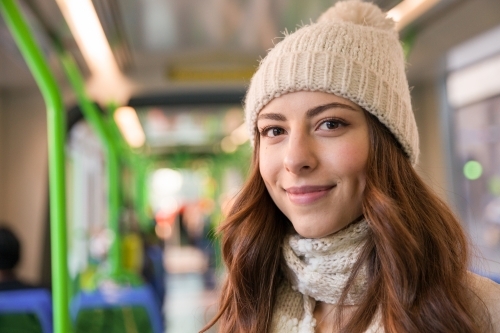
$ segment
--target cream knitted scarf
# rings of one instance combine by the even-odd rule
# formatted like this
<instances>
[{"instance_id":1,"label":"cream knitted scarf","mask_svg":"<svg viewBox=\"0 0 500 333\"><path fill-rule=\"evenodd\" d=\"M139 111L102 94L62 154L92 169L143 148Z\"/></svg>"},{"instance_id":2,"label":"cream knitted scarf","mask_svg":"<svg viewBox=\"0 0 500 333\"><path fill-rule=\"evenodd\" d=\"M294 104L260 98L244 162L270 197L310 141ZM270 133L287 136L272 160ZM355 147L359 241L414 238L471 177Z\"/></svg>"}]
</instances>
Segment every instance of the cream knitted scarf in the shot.
<instances>
[{"instance_id":1,"label":"cream knitted scarf","mask_svg":"<svg viewBox=\"0 0 500 333\"><path fill-rule=\"evenodd\" d=\"M355 263L359 256L368 234L369 229L367 221L363 220L353 223L335 234L319 239L305 239L298 235L288 235L285 239L283 246L283 254L286 265L284 269L287 280L279 289L271 326L271 333L285 332L290 333L311 333L315 332L316 322L312 314L317 300L331 304L337 304ZM357 276L345 300L345 305L356 305L366 288L366 267L363 267ZM377 325L373 325L367 332L383 332Z\"/></svg>"}]
</instances>

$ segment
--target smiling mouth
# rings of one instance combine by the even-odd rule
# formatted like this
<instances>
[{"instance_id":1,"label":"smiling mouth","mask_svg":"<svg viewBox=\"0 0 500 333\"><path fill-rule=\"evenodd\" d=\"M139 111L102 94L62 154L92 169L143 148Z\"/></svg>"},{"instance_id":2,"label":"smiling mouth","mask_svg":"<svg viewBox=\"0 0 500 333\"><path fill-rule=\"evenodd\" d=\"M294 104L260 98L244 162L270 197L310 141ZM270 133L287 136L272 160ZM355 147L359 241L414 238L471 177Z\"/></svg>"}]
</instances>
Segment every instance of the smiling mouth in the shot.
<instances>
[{"instance_id":1,"label":"smiling mouth","mask_svg":"<svg viewBox=\"0 0 500 333\"><path fill-rule=\"evenodd\" d=\"M289 199L292 203L300 205L305 205L313 203L326 196L332 189L336 187L336 185L330 185L326 186L313 186L293 187L287 188L286 192Z\"/></svg>"}]
</instances>

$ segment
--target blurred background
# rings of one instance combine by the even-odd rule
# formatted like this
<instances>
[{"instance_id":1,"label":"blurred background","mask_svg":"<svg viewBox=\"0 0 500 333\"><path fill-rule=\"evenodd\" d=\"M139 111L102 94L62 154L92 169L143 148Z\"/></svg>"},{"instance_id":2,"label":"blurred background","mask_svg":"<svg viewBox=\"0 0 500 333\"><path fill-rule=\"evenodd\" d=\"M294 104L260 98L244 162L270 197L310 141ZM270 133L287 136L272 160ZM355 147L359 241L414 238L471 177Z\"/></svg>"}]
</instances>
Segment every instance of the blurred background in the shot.
<instances>
[{"instance_id":1,"label":"blurred background","mask_svg":"<svg viewBox=\"0 0 500 333\"><path fill-rule=\"evenodd\" d=\"M197 332L214 314L218 287L224 272L215 231L246 177L250 162L251 152L243 123L242 99L260 60L285 31L294 31L296 27L314 20L336 1L324 0L20 0L16 2L45 58L61 92L66 116L65 160L68 291L72 302L82 293L112 286L149 284L154 292L165 332ZM398 29L406 52L413 107L419 128L421 151L417 171L459 215L475 248L472 270L494 278L500 278L500 0L373 0L398 22ZM20 261L14 269L17 279L51 290L51 242L48 179L48 149L46 107L41 93L9 29L4 11L0 18L0 221L18 236L22 248ZM78 97L85 93L107 130L107 142L96 130L95 123L89 119ZM63 60L70 58L84 85L75 89ZM96 331L77 316L78 329ZM108 274L117 266L121 274ZM139 324L141 314L130 317Z\"/></svg>"}]
</instances>

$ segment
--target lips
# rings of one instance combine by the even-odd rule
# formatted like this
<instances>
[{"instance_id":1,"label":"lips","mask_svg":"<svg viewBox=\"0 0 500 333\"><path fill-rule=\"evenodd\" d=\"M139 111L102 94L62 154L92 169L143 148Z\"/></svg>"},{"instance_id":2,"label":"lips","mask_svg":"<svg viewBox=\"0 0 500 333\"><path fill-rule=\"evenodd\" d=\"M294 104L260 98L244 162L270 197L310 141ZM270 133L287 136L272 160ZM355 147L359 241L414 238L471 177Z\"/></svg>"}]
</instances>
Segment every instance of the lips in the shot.
<instances>
[{"instance_id":1,"label":"lips","mask_svg":"<svg viewBox=\"0 0 500 333\"><path fill-rule=\"evenodd\" d=\"M286 189L288 197L292 203L300 205L304 205L313 203L317 201L326 196L336 185L330 185L326 186L313 186L291 187Z\"/></svg>"}]
</instances>

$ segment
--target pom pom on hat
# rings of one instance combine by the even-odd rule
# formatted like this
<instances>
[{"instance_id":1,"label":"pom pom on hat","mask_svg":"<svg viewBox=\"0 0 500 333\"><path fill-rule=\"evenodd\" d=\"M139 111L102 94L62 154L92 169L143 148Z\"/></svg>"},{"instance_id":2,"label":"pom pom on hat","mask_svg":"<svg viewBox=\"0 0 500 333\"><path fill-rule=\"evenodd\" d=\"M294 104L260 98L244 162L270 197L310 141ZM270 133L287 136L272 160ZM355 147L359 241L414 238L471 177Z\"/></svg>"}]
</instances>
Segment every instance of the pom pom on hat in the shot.
<instances>
[{"instance_id":1,"label":"pom pom on hat","mask_svg":"<svg viewBox=\"0 0 500 333\"><path fill-rule=\"evenodd\" d=\"M337 2L334 6L330 8L318 18L317 23L328 23L332 21L340 21L377 28L385 30L391 30L395 31L395 23L392 19L388 18L384 12L380 8L373 4L363 2L359 0L351 0L347 1Z\"/></svg>"}]
</instances>

